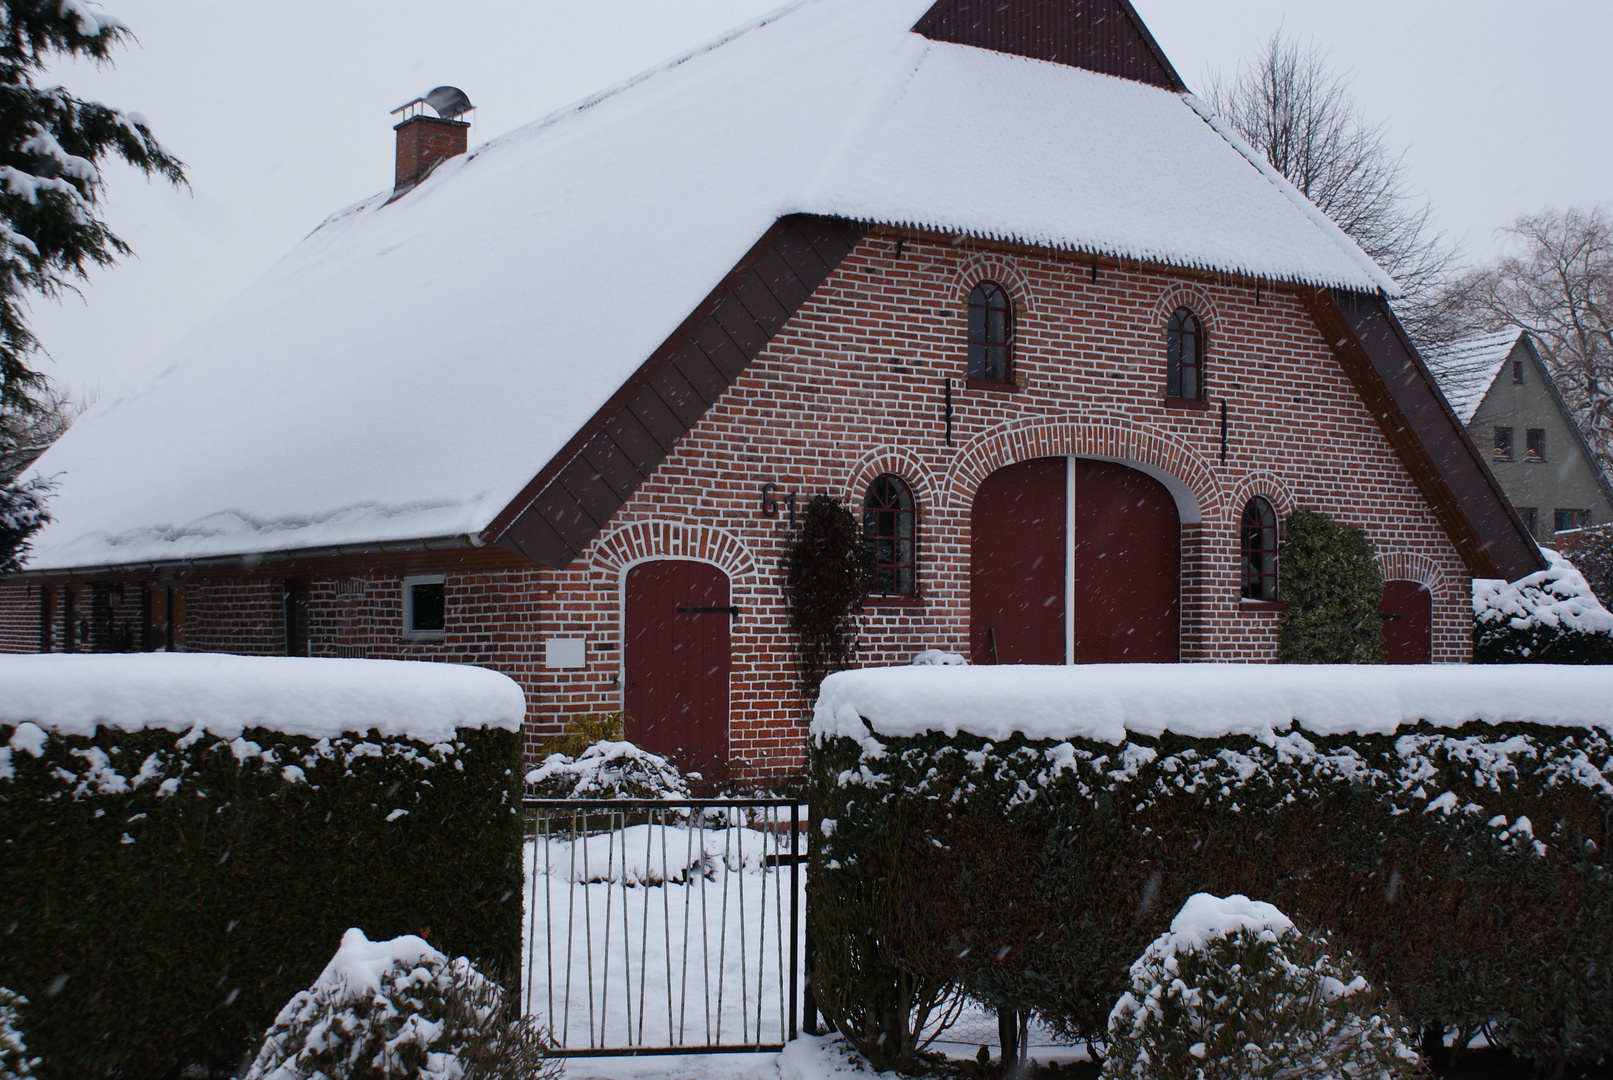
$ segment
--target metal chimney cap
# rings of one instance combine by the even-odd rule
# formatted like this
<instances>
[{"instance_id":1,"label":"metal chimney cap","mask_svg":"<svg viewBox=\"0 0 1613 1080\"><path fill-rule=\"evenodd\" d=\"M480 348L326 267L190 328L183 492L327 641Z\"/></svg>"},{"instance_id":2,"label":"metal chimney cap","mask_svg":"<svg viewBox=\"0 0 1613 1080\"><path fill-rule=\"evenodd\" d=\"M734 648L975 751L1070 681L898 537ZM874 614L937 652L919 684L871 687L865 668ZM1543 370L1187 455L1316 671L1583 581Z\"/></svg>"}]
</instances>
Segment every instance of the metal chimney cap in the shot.
<instances>
[{"instance_id":1,"label":"metal chimney cap","mask_svg":"<svg viewBox=\"0 0 1613 1080\"><path fill-rule=\"evenodd\" d=\"M428 105L442 118L454 120L474 108L467 95L456 86L438 86L422 97L418 97L392 110L393 115L421 104Z\"/></svg>"}]
</instances>

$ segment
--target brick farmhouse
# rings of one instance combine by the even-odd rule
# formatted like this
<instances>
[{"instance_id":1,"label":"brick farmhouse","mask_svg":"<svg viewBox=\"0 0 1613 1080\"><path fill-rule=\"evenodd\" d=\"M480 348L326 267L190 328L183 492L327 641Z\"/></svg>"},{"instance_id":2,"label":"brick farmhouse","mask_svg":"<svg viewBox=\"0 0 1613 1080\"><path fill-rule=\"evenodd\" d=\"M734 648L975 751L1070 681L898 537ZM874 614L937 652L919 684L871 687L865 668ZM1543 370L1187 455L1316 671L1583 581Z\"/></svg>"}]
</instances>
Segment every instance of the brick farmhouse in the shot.
<instances>
[{"instance_id":1,"label":"brick farmhouse","mask_svg":"<svg viewBox=\"0 0 1613 1080\"><path fill-rule=\"evenodd\" d=\"M628 709L640 741L735 782L762 781L800 766L809 704L797 689L778 568L796 508L827 493L860 514L881 578L861 617L862 663L899 664L932 647L982 663L1271 662L1282 592L1274 553L1287 513L1305 505L1367 530L1384 575L1391 659L1455 664L1470 659L1470 580L1539 570L1542 556L1389 310L1395 284L1190 94L1126 0L812 0L472 151L455 113L403 120L394 188L331 217L256 286L85 416L36 466L59 490L24 573L0 584L0 646L7 650L159 649L455 661L505 670L528 690L531 748L575 715Z\"/></svg>"}]
</instances>

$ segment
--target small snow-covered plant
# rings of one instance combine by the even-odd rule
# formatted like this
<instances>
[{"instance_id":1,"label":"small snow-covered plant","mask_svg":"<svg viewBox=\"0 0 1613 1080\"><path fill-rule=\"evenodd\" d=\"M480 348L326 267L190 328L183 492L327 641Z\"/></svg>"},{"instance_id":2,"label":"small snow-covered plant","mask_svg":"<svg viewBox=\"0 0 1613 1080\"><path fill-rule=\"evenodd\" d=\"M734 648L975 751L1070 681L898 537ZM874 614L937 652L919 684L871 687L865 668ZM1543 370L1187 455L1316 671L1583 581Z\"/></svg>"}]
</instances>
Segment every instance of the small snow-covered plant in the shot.
<instances>
[{"instance_id":1,"label":"small snow-covered plant","mask_svg":"<svg viewBox=\"0 0 1613 1080\"><path fill-rule=\"evenodd\" d=\"M1302 935L1275 906L1236 895L1223 898L1200 892L1189 899L1164 934L1151 943L1130 969L1131 986L1109 1014L1105 1080L1220 1080L1326 1078L1357 1080L1393 1080L1424 1075L1412 1038L1389 1002L1352 971L1352 958L1321 935Z\"/></svg>"},{"instance_id":2,"label":"small snow-covered plant","mask_svg":"<svg viewBox=\"0 0 1613 1080\"><path fill-rule=\"evenodd\" d=\"M1605 609L1582 574L1565 556L1548 548L1542 548L1549 567L1510 583L1499 579L1477 579L1473 580L1474 658L1477 663L1613 663L1613 614Z\"/></svg>"},{"instance_id":3,"label":"small snow-covered plant","mask_svg":"<svg viewBox=\"0 0 1613 1080\"><path fill-rule=\"evenodd\" d=\"M502 988L463 957L451 960L414 934L372 943L358 927L345 932L337 953L312 986L294 996L279 1013L245 1080L539 1080L559 1076L561 1060L552 1056L546 1032L505 998Z\"/></svg>"},{"instance_id":4,"label":"small snow-covered plant","mask_svg":"<svg viewBox=\"0 0 1613 1080\"><path fill-rule=\"evenodd\" d=\"M29 1058L19 1022L18 1008L27 1005L27 999L4 987L0 987L0 1080L22 1080L35 1075L32 1070L42 1060L36 1057Z\"/></svg>"},{"instance_id":5,"label":"small snow-covered plant","mask_svg":"<svg viewBox=\"0 0 1613 1080\"><path fill-rule=\"evenodd\" d=\"M678 768L665 758L645 750L628 741L601 741L589 746L575 757L560 753L549 754L540 766L525 775L529 793L538 798L569 798L684 799L690 796L688 782Z\"/></svg>"}]
</instances>

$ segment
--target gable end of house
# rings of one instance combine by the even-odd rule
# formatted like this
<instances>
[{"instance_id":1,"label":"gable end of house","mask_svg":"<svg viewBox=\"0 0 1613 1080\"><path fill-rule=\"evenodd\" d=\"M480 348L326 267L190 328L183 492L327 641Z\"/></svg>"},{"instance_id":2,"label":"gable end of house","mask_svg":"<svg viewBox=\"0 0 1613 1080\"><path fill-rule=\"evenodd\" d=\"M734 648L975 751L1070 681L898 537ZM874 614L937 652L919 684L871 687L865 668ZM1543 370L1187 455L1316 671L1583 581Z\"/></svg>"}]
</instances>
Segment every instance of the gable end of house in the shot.
<instances>
[{"instance_id":1,"label":"gable end of house","mask_svg":"<svg viewBox=\"0 0 1613 1080\"><path fill-rule=\"evenodd\" d=\"M705 299L482 534L483 538L557 570L570 564L614 514L859 241L866 229L850 221L796 214L778 221Z\"/></svg>"},{"instance_id":2,"label":"gable end of house","mask_svg":"<svg viewBox=\"0 0 1613 1080\"><path fill-rule=\"evenodd\" d=\"M913 27L913 31L929 39L971 46L1080 68L1183 92L1187 87L1127 0L938 0Z\"/></svg>"}]
</instances>

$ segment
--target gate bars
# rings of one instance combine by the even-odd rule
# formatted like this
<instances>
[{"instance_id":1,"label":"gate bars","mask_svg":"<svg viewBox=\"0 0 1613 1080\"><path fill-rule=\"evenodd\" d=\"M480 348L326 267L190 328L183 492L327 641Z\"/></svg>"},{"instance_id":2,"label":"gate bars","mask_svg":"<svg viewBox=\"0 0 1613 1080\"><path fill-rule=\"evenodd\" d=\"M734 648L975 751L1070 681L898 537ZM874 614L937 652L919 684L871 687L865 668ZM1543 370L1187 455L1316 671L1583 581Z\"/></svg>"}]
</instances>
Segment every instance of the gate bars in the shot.
<instances>
[{"instance_id":1,"label":"gate bars","mask_svg":"<svg viewBox=\"0 0 1613 1080\"><path fill-rule=\"evenodd\" d=\"M775 1051L797 1035L801 987L804 807L792 800L735 798L678 800L523 800L528 820L522 986L525 1009L550 1028L560 1056L580 1056Z\"/></svg>"}]
</instances>

